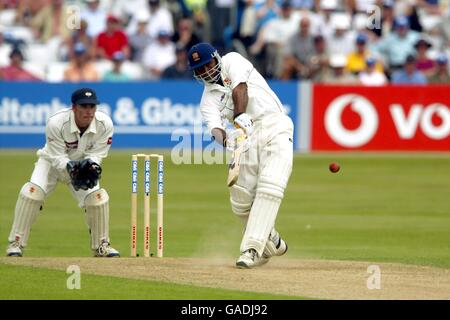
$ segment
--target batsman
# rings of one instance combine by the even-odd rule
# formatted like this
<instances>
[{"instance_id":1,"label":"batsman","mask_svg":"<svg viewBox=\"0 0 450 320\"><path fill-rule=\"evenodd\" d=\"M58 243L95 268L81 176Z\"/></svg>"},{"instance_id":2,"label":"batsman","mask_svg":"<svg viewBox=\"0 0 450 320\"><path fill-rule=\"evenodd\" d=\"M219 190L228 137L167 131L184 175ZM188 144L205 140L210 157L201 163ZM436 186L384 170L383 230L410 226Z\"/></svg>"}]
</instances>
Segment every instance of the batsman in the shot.
<instances>
[{"instance_id":1,"label":"batsman","mask_svg":"<svg viewBox=\"0 0 450 320\"><path fill-rule=\"evenodd\" d=\"M188 53L189 67L194 73L194 77L205 85L200 104L202 117L215 140L234 153L234 158L230 168L228 183L232 210L244 222L244 233L240 247L240 255L236 262L237 268L253 268L267 263L271 257L285 254L288 247L275 228L276 219L292 169L293 155L293 122L285 113L282 103L262 76L249 61L238 53L232 52L221 57L215 48L207 43L200 43L193 46ZM234 129L227 129L226 121L234 125Z\"/></svg>"},{"instance_id":2,"label":"batsman","mask_svg":"<svg viewBox=\"0 0 450 320\"><path fill-rule=\"evenodd\" d=\"M101 257L119 257L119 252L110 246L109 231L109 196L105 189L100 188L99 181L102 173L101 162L107 155L112 142L113 130L113 123L109 116L97 110L98 101L95 91L89 88L81 88L72 93L71 99L72 107L57 112L48 119L46 127L46 145L37 152L38 159L29 182L25 183L20 191L16 204L14 220L8 240L7 255L21 257L27 244L31 228L43 207L44 202L47 197L55 188L58 182L66 184L69 188L79 207L85 210L86 222L89 228L91 248L94 256Z\"/></svg>"}]
</instances>

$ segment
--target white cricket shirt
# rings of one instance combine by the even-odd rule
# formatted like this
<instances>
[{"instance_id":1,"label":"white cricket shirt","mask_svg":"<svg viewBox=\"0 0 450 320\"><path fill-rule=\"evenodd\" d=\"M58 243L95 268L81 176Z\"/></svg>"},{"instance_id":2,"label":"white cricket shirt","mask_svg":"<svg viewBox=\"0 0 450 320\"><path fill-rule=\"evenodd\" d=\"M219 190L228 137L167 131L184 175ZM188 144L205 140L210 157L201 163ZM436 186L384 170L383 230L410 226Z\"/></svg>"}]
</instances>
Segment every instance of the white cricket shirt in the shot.
<instances>
[{"instance_id":1,"label":"white cricket shirt","mask_svg":"<svg viewBox=\"0 0 450 320\"><path fill-rule=\"evenodd\" d=\"M238 85L243 82L247 84L249 98L246 113L256 122L261 119L272 114L284 114L284 110L282 104L279 99L269 86L266 81L250 62L237 52L232 52L225 55L221 58L221 76L224 86L216 84L206 84L203 93L200 104L200 110L204 121L207 125L210 132L214 128L226 129L226 120L233 124L234 105L232 97L232 90Z\"/></svg>"},{"instance_id":2,"label":"white cricket shirt","mask_svg":"<svg viewBox=\"0 0 450 320\"><path fill-rule=\"evenodd\" d=\"M95 116L90 125L80 138L80 131L75 122L75 117L72 109L64 109L54 114L48 119L46 127L46 142L45 146L37 151L38 156L49 161L55 169L62 171L66 171L66 165L69 160L79 160L89 158L100 165L102 159L106 157L111 146L113 133L113 123L109 116L102 112L96 111Z\"/></svg>"}]
</instances>

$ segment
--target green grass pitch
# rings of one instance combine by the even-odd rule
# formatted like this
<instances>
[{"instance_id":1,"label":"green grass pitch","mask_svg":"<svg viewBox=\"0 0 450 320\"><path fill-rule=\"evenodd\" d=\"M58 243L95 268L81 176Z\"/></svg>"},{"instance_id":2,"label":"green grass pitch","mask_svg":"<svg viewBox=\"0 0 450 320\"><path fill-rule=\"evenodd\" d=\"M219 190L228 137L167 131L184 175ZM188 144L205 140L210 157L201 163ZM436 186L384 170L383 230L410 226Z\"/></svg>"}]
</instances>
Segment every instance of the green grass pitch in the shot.
<instances>
[{"instance_id":1,"label":"green grass pitch","mask_svg":"<svg viewBox=\"0 0 450 320\"><path fill-rule=\"evenodd\" d=\"M392 262L450 268L450 154L327 154L295 155L293 170L277 220L277 228L289 245L289 258L300 258ZM231 212L226 184L227 165L173 165L168 151L165 155L165 193L164 197L165 257L203 257L213 254L237 258L241 237L241 223ZM27 257L90 257L89 239L83 213L78 207L65 186L59 185L46 201L44 209L33 228L25 253ZM0 263L0 287L6 288L9 278L30 279L35 281L14 282L14 288L29 286L24 290L1 291L0 299L84 298L154 298L150 284L157 286L162 298L193 298L183 294L187 287L139 280L119 279L110 281L105 277L87 275L112 293L107 297L87 287L74 297L68 292L57 294L52 288L55 277L67 277L64 272L8 266ZM130 164L132 151L113 151L103 164L102 185L110 194L110 233L113 246L124 256L129 256L130 202ZM7 244L7 238L13 219L14 208L19 190L31 175L36 158L34 150L18 151L1 151L0 156L0 235L2 255ZM235 298L276 299L281 296L191 287L188 292L196 292L194 298L202 299L206 297L220 299ZM328 170L328 164L334 161L341 163L341 170L335 175ZM123 292L132 292L139 284L146 288L145 294L128 296ZM141 245L142 215L139 215L139 245ZM142 164L140 164L139 186L142 191ZM42 292L53 292L45 296L34 289L38 285ZM152 216L152 230L155 235L155 216ZM156 213L155 200L151 202L152 213ZM152 197L156 188L154 175L152 185ZM138 200L142 211L142 192ZM48 276L49 282L37 280ZM153 175L157 169L152 165ZM153 150L138 150L147 153Z\"/></svg>"}]
</instances>

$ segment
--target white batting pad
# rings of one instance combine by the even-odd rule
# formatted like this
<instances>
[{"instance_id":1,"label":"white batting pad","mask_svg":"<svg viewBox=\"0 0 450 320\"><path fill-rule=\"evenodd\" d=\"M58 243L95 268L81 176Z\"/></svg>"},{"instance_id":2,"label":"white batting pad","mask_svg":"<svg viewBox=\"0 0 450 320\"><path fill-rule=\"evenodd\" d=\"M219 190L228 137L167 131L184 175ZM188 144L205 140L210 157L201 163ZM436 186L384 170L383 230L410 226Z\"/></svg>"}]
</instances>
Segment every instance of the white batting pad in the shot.
<instances>
[{"instance_id":1,"label":"white batting pad","mask_svg":"<svg viewBox=\"0 0 450 320\"><path fill-rule=\"evenodd\" d=\"M250 211L254 198L250 192L246 189L240 186L235 184L230 189L230 202L234 213L241 218L245 226L247 222Z\"/></svg>"},{"instance_id":2,"label":"white batting pad","mask_svg":"<svg viewBox=\"0 0 450 320\"><path fill-rule=\"evenodd\" d=\"M271 230L274 228L275 222L288 180L292 170L292 161L287 160L279 157L272 157L265 164L261 172L257 186L256 196L250 212L246 228L241 244L241 253L252 248L256 250L261 257Z\"/></svg>"},{"instance_id":3,"label":"white batting pad","mask_svg":"<svg viewBox=\"0 0 450 320\"><path fill-rule=\"evenodd\" d=\"M24 248L27 244L31 227L37 217L45 198L45 193L40 187L28 181L22 188L19 194L16 204L14 221L8 240L9 242L18 241Z\"/></svg>"},{"instance_id":4,"label":"white batting pad","mask_svg":"<svg viewBox=\"0 0 450 320\"><path fill-rule=\"evenodd\" d=\"M91 239L91 248L94 250L101 244L103 240L109 242L109 197L107 192L103 188L93 192L88 195L85 200L86 216L86 221L88 225L90 231Z\"/></svg>"}]
</instances>

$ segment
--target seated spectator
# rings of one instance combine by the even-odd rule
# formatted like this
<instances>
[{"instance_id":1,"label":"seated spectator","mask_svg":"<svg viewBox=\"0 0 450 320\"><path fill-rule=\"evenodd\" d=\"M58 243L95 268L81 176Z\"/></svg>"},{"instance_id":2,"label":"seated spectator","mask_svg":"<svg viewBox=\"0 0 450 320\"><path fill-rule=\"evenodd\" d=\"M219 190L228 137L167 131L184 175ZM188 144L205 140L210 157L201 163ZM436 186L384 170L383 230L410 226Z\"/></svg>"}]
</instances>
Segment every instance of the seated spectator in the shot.
<instances>
[{"instance_id":1,"label":"seated spectator","mask_svg":"<svg viewBox=\"0 0 450 320\"><path fill-rule=\"evenodd\" d=\"M317 16L317 28L318 28L317 32L326 38L330 38L333 35L334 31L332 16L334 12L338 10L338 0L320 0L318 13Z\"/></svg>"},{"instance_id":2,"label":"seated spectator","mask_svg":"<svg viewBox=\"0 0 450 320\"><path fill-rule=\"evenodd\" d=\"M448 68L448 58L446 54L440 54L437 59L436 62L437 67L435 72L428 79L428 83L435 84L450 84L450 76Z\"/></svg>"},{"instance_id":3,"label":"seated spectator","mask_svg":"<svg viewBox=\"0 0 450 320\"><path fill-rule=\"evenodd\" d=\"M153 80L158 80L161 76L162 73L166 68L175 63L176 59L175 50L175 46L173 42L171 42L171 35L165 30L159 30L157 41L153 41L145 50L143 54L143 60L142 62L148 71L148 79Z\"/></svg>"},{"instance_id":4,"label":"seated spectator","mask_svg":"<svg viewBox=\"0 0 450 320\"><path fill-rule=\"evenodd\" d=\"M177 25L177 29L175 33L172 38L173 42L178 45L179 44L185 47L186 48L190 48L194 45L200 42L202 42L200 38L193 32L193 29L192 20L188 18L184 18L180 19Z\"/></svg>"},{"instance_id":5,"label":"seated spectator","mask_svg":"<svg viewBox=\"0 0 450 320\"><path fill-rule=\"evenodd\" d=\"M158 36L158 30L167 30L172 35L174 30L173 23L173 17L171 12L164 6L160 6L160 0L147 0L146 12L149 17L147 27L147 32L151 37L154 41ZM128 35L136 33L137 29L137 22L138 12L136 12L127 27L126 31Z\"/></svg>"},{"instance_id":6,"label":"seated spectator","mask_svg":"<svg viewBox=\"0 0 450 320\"><path fill-rule=\"evenodd\" d=\"M193 28L199 38L206 42L210 42L211 36L211 29L210 25L211 25L209 12L207 6L207 0L181 0L184 4L187 10L186 15L191 17L193 21ZM149 0L151 5L151 1L160 1L158 0ZM256 1L250 0L251 3Z\"/></svg>"},{"instance_id":7,"label":"seated spectator","mask_svg":"<svg viewBox=\"0 0 450 320\"><path fill-rule=\"evenodd\" d=\"M249 48L249 53L256 58L259 55L265 55L262 60L263 60L262 72L268 77L280 77L282 70L283 56L283 52L290 37L294 35L298 29L300 19L300 15L293 12L290 1L285 0L281 4L281 15L278 17L268 22L259 32L255 43Z\"/></svg>"},{"instance_id":8,"label":"seated spectator","mask_svg":"<svg viewBox=\"0 0 450 320\"><path fill-rule=\"evenodd\" d=\"M345 84L347 85L358 84L358 80L353 74L346 72L345 68L347 64L346 56L337 54L331 55L329 65L332 70L326 73L322 80L323 83L330 84Z\"/></svg>"},{"instance_id":9,"label":"seated spectator","mask_svg":"<svg viewBox=\"0 0 450 320\"><path fill-rule=\"evenodd\" d=\"M376 69L376 62L377 62L374 58L370 57L369 56L366 60L365 65L365 70L361 71L358 76L360 81L362 85L369 86L381 86L387 84L388 82L387 78L384 73Z\"/></svg>"},{"instance_id":10,"label":"seated spectator","mask_svg":"<svg viewBox=\"0 0 450 320\"><path fill-rule=\"evenodd\" d=\"M121 69L122 65L125 60L125 56L122 51L118 51L113 54L112 59L113 65L113 69L105 73L102 79L104 81L119 82L124 81L128 81L130 80L129 76L124 73Z\"/></svg>"},{"instance_id":11,"label":"seated spectator","mask_svg":"<svg viewBox=\"0 0 450 320\"><path fill-rule=\"evenodd\" d=\"M188 65L187 52L185 47L179 44L176 47L176 62L172 65L165 69L161 77L163 79L183 79L192 80L192 71L188 69Z\"/></svg>"},{"instance_id":12,"label":"seated spectator","mask_svg":"<svg viewBox=\"0 0 450 320\"><path fill-rule=\"evenodd\" d=\"M64 6L64 0L52 0L50 4L48 4L40 10L32 20L31 25L35 34L36 39L38 39L44 43L48 42L51 38L55 37L59 37L62 39L66 39L70 35L70 31L67 25L67 23L70 19L69 15L70 11Z\"/></svg>"},{"instance_id":13,"label":"seated spectator","mask_svg":"<svg viewBox=\"0 0 450 320\"><path fill-rule=\"evenodd\" d=\"M314 36L314 51L309 60L308 65L307 63L309 69L308 78L315 82L321 82L324 76L326 75L329 63L329 54L327 49L326 44L325 38L321 35Z\"/></svg>"},{"instance_id":14,"label":"seated spectator","mask_svg":"<svg viewBox=\"0 0 450 320\"><path fill-rule=\"evenodd\" d=\"M389 34L385 37L382 38L378 44L374 46L374 50L384 55L389 66L389 68L397 70L403 66L408 55L414 54L414 46L419 38L419 34L416 32L409 29L409 20L404 16L398 16L395 20L395 32Z\"/></svg>"},{"instance_id":15,"label":"seated spectator","mask_svg":"<svg viewBox=\"0 0 450 320\"><path fill-rule=\"evenodd\" d=\"M355 37L355 32L351 30L350 18L348 15L341 13L334 15L332 19L332 24L334 31L332 35L326 36L327 46L328 50L330 54L343 55L347 55L351 53L354 49Z\"/></svg>"},{"instance_id":16,"label":"seated spectator","mask_svg":"<svg viewBox=\"0 0 450 320\"><path fill-rule=\"evenodd\" d=\"M356 51L352 52L351 54L347 56L347 70L355 74L357 74L362 71L366 68L366 58L372 55L371 54L367 47L368 37L362 33L357 36L356 41ZM383 71L383 67L381 63L376 63L376 69L381 72Z\"/></svg>"},{"instance_id":17,"label":"seated spectator","mask_svg":"<svg viewBox=\"0 0 450 320\"><path fill-rule=\"evenodd\" d=\"M88 23L84 20L80 20L80 28L75 30L72 34L71 37L66 40L68 49L68 54L66 59L71 60L75 55L74 51L74 47L76 43L83 43L86 49L89 58L94 58L95 48L94 39L87 34Z\"/></svg>"},{"instance_id":18,"label":"seated spectator","mask_svg":"<svg viewBox=\"0 0 450 320\"><path fill-rule=\"evenodd\" d=\"M10 60L10 65L0 68L0 80L11 81L40 81L40 79L24 69L22 65L24 60L24 56L19 48L13 48L9 56Z\"/></svg>"},{"instance_id":19,"label":"seated spectator","mask_svg":"<svg viewBox=\"0 0 450 320\"><path fill-rule=\"evenodd\" d=\"M416 58L412 55L408 55L405 62L403 69L395 71L392 75L392 79L391 80L392 84L399 84L414 85L427 84L427 79L421 72L416 69Z\"/></svg>"},{"instance_id":20,"label":"seated spectator","mask_svg":"<svg viewBox=\"0 0 450 320\"><path fill-rule=\"evenodd\" d=\"M107 19L107 26L105 31L99 34L97 38L96 50L96 54L97 58L104 59L112 59L112 54L118 51L122 51L127 59L130 55L130 51L128 43L128 39L126 35L122 30L120 20L110 14Z\"/></svg>"},{"instance_id":21,"label":"seated spectator","mask_svg":"<svg viewBox=\"0 0 450 320\"><path fill-rule=\"evenodd\" d=\"M100 0L85 0L87 3L87 8L81 11L81 18L87 22L87 33L90 37L95 38L102 32L105 30L106 26L107 12L100 7Z\"/></svg>"},{"instance_id":22,"label":"seated spectator","mask_svg":"<svg viewBox=\"0 0 450 320\"><path fill-rule=\"evenodd\" d=\"M428 49L432 47L432 45L425 39L421 39L416 42L415 47L417 53L416 56L416 68L426 76L429 76L434 72L435 66L434 60L430 59L427 54Z\"/></svg>"},{"instance_id":23,"label":"seated spectator","mask_svg":"<svg viewBox=\"0 0 450 320\"><path fill-rule=\"evenodd\" d=\"M86 48L83 43L77 43L74 47L74 56L69 66L64 72L64 81L76 82L91 81L98 81L99 79L98 73L93 63L89 62L89 57L87 53Z\"/></svg>"},{"instance_id":24,"label":"seated spectator","mask_svg":"<svg viewBox=\"0 0 450 320\"><path fill-rule=\"evenodd\" d=\"M141 11L136 14L137 29L135 33L131 34L129 37L129 41L131 52L131 59L129 60L141 62L142 60L142 56L145 49L152 41L151 37L147 31L147 27L149 19L149 15L147 11Z\"/></svg>"},{"instance_id":25,"label":"seated spectator","mask_svg":"<svg viewBox=\"0 0 450 320\"><path fill-rule=\"evenodd\" d=\"M306 65L307 62L314 51L314 43L313 36L310 32L310 19L304 15L299 24L299 30L287 40L286 50L283 63L283 70L281 76L281 80L286 80L307 77L308 73L308 69Z\"/></svg>"}]
</instances>

